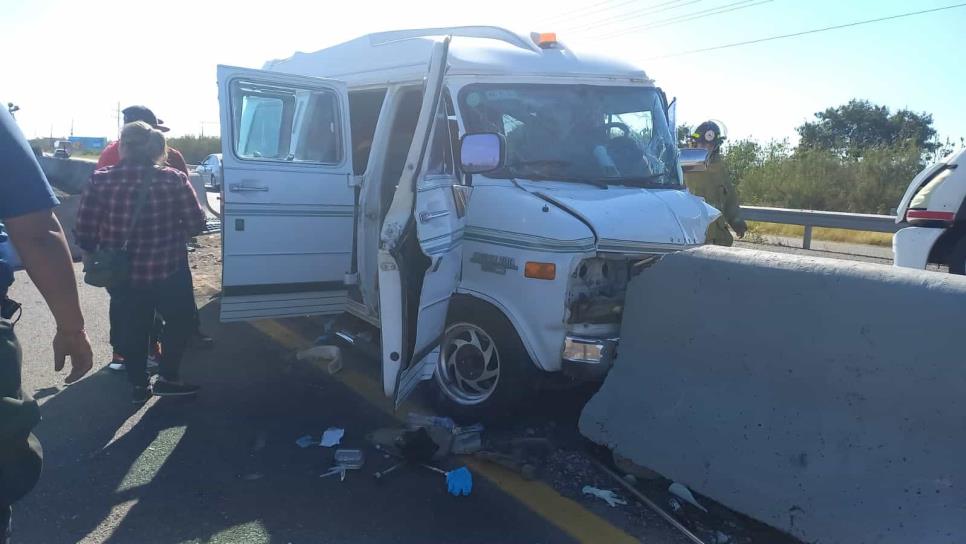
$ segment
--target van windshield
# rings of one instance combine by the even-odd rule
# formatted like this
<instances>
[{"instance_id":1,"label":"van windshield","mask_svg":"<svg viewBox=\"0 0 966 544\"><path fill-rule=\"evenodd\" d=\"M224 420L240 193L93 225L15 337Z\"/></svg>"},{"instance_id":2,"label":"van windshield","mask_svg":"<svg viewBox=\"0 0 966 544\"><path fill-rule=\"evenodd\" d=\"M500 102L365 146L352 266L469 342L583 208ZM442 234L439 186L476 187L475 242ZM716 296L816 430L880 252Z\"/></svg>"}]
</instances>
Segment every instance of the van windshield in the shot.
<instances>
[{"instance_id":1,"label":"van windshield","mask_svg":"<svg viewBox=\"0 0 966 544\"><path fill-rule=\"evenodd\" d=\"M511 178L585 181L646 186L678 186L677 145L668 125L660 92L653 88L547 84L472 84L463 88L459 95L461 110L467 133L498 132L506 137L507 153L505 167L485 174L493 178Z\"/></svg>"}]
</instances>

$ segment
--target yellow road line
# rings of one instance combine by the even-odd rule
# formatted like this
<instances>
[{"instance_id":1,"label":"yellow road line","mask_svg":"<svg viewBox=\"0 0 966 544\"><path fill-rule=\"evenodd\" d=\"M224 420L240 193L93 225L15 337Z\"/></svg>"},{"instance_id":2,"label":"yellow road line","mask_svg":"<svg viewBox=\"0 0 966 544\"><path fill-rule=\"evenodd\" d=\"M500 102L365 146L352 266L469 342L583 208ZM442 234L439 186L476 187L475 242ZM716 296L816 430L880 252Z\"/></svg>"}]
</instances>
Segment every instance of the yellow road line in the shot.
<instances>
[{"instance_id":1,"label":"yellow road line","mask_svg":"<svg viewBox=\"0 0 966 544\"><path fill-rule=\"evenodd\" d=\"M477 473L579 542L636 543L637 539L572 500L562 496L550 486L540 481L527 481L518 475L501 467L467 458L465 463ZM392 402L383 393L382 385L356 369L345 368L334 377L368 402L398 420L402 419L401 415L413 411L429 413L426 407L407 400L397 413L393 411ZM312 345L312 341L278 321L256 321L249 324L285 347L291 349L302 349Z\"/></svg>"}]
</instances>

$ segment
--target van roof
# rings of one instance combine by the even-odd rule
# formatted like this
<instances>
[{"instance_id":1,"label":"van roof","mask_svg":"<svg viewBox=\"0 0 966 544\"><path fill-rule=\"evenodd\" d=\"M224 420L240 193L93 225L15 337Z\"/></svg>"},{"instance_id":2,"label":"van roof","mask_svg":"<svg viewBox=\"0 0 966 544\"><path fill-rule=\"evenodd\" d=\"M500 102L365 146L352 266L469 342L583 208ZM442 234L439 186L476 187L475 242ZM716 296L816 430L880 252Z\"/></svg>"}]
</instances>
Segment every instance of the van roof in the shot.
<instances>
[{"instance_id":1,"label":"van roof","mask_svg":"<svg viewBox=\"0 0 966 544\"><path fill-rule=\"evenodd\" d=\"M286 59L273 60L265 63L264 70L344 80L350 85L360 85L421 80L425 76L433 43L448 35L453 36L448 57L450 75L509 75L598 78L643 84L653 84L644 71L630 64L610 58L586 54L579 54L558 43L546 48L538 45L539 34L524 36L499 27L481 26L469 26L391 31L371 34L311 53L298 52Z\"/></svg>"}]
</instances>

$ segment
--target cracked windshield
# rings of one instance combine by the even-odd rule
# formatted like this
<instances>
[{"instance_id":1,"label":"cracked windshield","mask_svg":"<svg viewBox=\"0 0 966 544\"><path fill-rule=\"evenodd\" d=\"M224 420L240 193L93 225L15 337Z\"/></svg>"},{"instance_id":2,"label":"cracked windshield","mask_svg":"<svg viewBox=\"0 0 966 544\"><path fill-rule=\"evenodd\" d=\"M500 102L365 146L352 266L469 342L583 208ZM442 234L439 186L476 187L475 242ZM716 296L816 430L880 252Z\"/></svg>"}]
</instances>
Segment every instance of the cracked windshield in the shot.
<instances>
[{"instance_id":1,"label":"cracked windshield","mask_svg":"<svg viewBox=\"0 0 966 544\"><path fill-rule=\"evenodd\" d=\"M676 162L677 148L668 126L663 100L657 90L649 88L609 87L582 85L484 85L468 85L459 95L468 132L497 132L505 135L507 148L506 166L486 175L496 178L509 178L567 180L634 185L678 186Z\"/></svg>"}]
</instances>

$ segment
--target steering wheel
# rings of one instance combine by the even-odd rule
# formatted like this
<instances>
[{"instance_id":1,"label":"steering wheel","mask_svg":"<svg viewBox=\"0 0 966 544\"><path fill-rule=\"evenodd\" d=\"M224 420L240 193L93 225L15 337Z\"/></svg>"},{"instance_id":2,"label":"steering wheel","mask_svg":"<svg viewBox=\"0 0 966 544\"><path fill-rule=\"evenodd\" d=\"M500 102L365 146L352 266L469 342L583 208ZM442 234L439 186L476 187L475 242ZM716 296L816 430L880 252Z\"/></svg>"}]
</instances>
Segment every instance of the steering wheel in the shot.
<instances>
[{"instance_id":1,"label":"steering wheel","mask_svg":"<svg viewBox=\"0 0 966 544\"><path fill-rule=\"evenodd\" d=\"M611 129L618 128L622 133L622 134L613 138L624 137L629 137L631 131L628 125L622 122L610 122L604 124L603 127L610 138Z\"/></svg>"}]
</instances>

